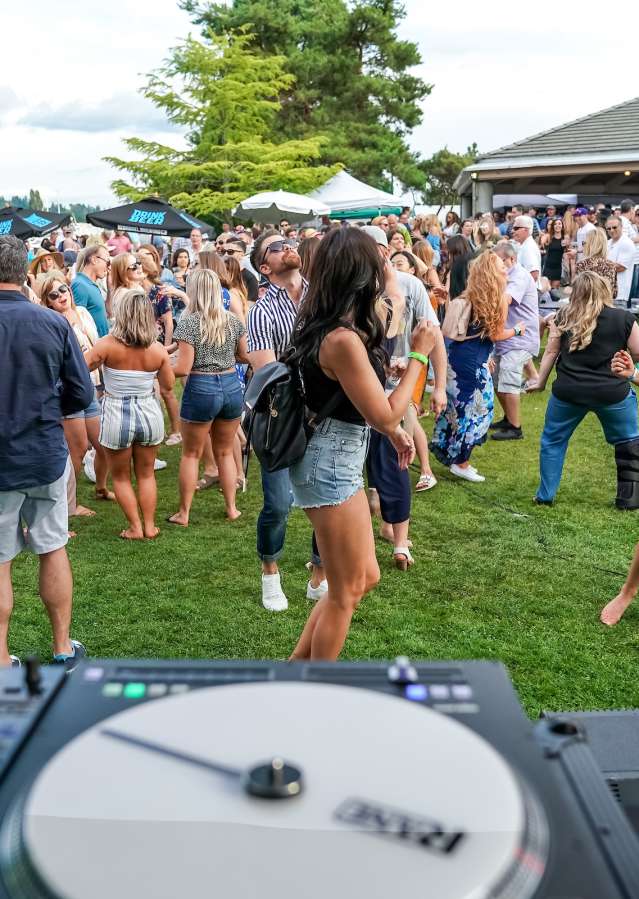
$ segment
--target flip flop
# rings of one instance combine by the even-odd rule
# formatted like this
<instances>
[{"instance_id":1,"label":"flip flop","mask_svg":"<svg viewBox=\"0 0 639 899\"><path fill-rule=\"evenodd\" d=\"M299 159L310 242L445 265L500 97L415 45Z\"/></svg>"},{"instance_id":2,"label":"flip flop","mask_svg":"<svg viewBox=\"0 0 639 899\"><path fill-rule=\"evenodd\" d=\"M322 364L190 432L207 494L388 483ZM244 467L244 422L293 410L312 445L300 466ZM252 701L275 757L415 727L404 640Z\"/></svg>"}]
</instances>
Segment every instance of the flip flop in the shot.
<instances>
[{"instance_id":1,"label":"flip flop","mask_svg":"<svg viewBox=\"0 0 639 899\"><path fill-rule=\"evenodd\" d=\"M219 484L219 476L205 475L197 481L196 486L196 490L200 491L208 489L215 485Z\"/></svg>"}]
</instances>

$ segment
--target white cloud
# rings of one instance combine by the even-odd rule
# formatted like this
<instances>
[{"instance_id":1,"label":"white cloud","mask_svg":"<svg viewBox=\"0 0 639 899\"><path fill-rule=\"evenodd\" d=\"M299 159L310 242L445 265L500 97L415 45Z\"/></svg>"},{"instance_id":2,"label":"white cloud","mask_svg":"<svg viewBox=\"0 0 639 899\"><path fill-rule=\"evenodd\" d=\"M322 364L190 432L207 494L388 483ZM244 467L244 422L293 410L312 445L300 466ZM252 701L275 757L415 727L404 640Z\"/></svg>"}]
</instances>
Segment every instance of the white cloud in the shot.
<instances>
[{"instance_id":1,"label":"white cloud","mask_svg":"<svg viewBox=\"0 0 639 899\"><path fill-rule=\"evenodd\" d=\"M40 104L31 108L19 119L18 124L57 131L102 132L115 131L130 131L134 133L144 133L176 130L166 117L163 112L139 94L122 92L97 102L95 100L70 102L57 106L46 104Z\"/></svg>"}]
</instances>

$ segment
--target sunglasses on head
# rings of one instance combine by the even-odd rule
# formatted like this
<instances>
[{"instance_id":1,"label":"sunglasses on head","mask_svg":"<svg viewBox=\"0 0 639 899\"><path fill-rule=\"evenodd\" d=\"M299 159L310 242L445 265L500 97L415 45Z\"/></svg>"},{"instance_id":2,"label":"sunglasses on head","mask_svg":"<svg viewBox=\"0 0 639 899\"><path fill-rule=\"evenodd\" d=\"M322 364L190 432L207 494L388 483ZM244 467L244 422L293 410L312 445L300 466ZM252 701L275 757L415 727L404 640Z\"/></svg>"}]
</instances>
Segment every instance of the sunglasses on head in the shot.
<instances>
[{"instance_id":1,"label":"sunglasses on head","mask_svg":"<svg viewBox=\"0 0 639 899\"><path fill-rule=\"evenodd\" d=\"M65 285L61 285L58 289L54 289L48 293L47 298L50 300L56 300L68 293L69 293L69 288Z\"/></svg>"},{"instance_id":2,"label":"sunglasses on head","mask_svg":"<svg viewBox=\"0 0 639 899\"><path fill-rule=\"evenodd\" d=\"M278 253L283 251L286 247L297 248L298 244L297 240L291 239L281 240L273 241L266 249L262 258L262 263L263 265L269 252L274 252Z\"/></svg>"}]
</instances>

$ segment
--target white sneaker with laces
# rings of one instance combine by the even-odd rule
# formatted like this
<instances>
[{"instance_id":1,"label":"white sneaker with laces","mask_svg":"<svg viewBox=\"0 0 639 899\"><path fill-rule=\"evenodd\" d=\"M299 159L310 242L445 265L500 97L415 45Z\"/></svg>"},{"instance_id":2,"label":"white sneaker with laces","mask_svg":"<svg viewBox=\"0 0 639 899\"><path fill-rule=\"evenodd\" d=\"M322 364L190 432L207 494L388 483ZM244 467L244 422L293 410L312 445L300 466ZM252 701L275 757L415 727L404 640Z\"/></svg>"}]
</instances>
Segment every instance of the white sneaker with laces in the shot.
<instances>
[{"instance_id":1,"label":"white sneaker with laces","mask_svg":"<svg viewBox=\"0 0 639 899\"><path fill-rule=\"evenodd\" d=\"M157 471L162 470L166 468L168 464L165 460L156 459L154 463L154 470Z\"/></svg>"},{"instance_id":2,"label":"white sneaker with laces","mask_svg":"<svg viewBox=\"0 0 639 899\"><path fill-rule=\"evenodd\" d=\"M476 469L469 466L467 467L461 467L455 464L452 464L449 469L452 474L460 478L477 483L485 481L485 477L479 474Z\"/></svg>"},{"instance_id":3,"label":"white sneaker with laces","mask_svg":"<svg viewBox=\"0 0 639 899\"><path fill-rule=\"evenodd\" d=\"M285 611L288 607L288 601L282 589L280 579L280 573L270 575L262 574L262 603L265 609L275 612Z\"/></svg>"},{"instance_id":4,"label":"white sneaker with laces","mask_svg":"<svg viewBox=\"0 0 639 899\"><path fill-rule=\"evenodd\" d=\"M315 601L319 600L327 593L328 589L327 579L323 579L317 587L313 587L310 580L307 585L306 598Z\"/></svg>"},{"instance_id":5,"label":"white sneaker with laces","mask_svg":"<svg viewBox=\"0 0 639 899\"><path fill-rule=\"evenodd\" d=\"M92 483L96 483L96 478L94 465L95 457L95 449L90 449L85 454L83 461L83 467L86 478Z\"/></svg>"}]
</instances>

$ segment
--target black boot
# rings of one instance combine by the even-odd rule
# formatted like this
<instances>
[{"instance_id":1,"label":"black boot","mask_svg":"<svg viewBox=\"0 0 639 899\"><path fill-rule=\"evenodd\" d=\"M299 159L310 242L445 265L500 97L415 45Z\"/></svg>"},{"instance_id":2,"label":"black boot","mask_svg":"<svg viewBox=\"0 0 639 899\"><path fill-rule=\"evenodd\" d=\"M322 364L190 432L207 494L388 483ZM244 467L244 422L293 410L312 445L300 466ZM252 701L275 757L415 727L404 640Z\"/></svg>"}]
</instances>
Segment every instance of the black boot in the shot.
<instances>
[{"instance_id":1,"label":"black boot","mask_svg":"<svg viewBox=\"0 0 639 899\"><path fill-rule=\"evenodd\" d=\"M617 488L616 505L618 509L633 510L639 509L639 439L634 439L615 445L615 459L617 467Z\"/></svg>"}]
</instances>

